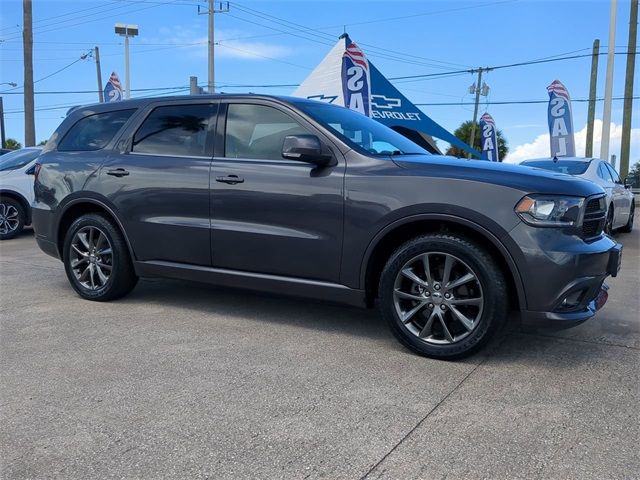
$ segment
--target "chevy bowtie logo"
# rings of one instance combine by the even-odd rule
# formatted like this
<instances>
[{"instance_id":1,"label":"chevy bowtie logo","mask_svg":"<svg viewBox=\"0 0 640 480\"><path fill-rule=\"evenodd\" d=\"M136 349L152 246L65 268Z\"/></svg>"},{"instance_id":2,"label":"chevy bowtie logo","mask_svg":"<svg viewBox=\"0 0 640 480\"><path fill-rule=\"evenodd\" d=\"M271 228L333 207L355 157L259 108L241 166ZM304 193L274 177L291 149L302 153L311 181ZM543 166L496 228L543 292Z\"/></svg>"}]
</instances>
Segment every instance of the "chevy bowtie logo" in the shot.
<instances>
[{"instance_id":1,"label":"chevy bowtie logo","mask_svg":"<svg viewBox=\"0 0 640 480\"><path fill-rule=\"evenodd\" d=\"M323 94L319 95L308 96L307 99L311 99L321 101L328 103L333 103L337 98L337 96L326 96Z\"/></svg>"},{"instance_id":2,"label":"chevy bowtie logo","mask_svg":"<svg viewBox=\"0 0 640 480\"><path fill-rule=\"evenodd\" d=\"M371 95L371 100L372 106L376 107L380 109L391 109L396 108L401 106L401 99L395 98L388 98L383 95Z\"/></svg>"}]
</instances>

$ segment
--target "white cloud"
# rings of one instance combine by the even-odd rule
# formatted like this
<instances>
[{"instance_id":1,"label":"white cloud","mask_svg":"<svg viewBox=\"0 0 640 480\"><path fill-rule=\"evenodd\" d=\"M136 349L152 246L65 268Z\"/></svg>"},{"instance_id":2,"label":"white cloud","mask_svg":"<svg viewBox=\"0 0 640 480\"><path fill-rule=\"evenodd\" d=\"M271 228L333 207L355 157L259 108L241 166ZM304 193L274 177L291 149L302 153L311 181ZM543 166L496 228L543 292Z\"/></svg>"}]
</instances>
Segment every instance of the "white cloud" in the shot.
<instances>
[{"instance_id":1,"label":"white cloud","mask_svg":"<svg viewBox=\"0 0 640 480\"><path fill-rule=\"evenodd\" d=\"M545 133L537 136L532 142L513 147L504 162L507 163L519 163L526 159L544 157L548 157L550 153L549 134ZM611 122L610 145L610 153L619 156L620 152L622 132L622 126ZM631 130L631 153L630 164L633 164L640 159L640 129L636 128ZM575 134L576 155L580 156L584 155L586 142L586 126ZM594 143L593 148L594 156L599 156L601 141L602 121L598 119L594 123Z\"/></svg>"},{"instance_id":2,"label":"white cloud","mask_svg":"<svg viewBox=\"0 0 640 480\"><path fill-rule=\"evenodd\" d=\"M278 59L289 56L294 52L287 46L277 44L236 39L238 37L247 36L247 32L235 30L225 30L217 29L216 34L216 57L237 58L248 60L260 60ZM207 58L208 36L201 31L201 26L195 24L188 26L177 25L172 27L163 27L158 30L159 36L145 39L142 43L155 44L159 43L183 46L182 51L197 58Z\"/></svg>"}]
</instances>

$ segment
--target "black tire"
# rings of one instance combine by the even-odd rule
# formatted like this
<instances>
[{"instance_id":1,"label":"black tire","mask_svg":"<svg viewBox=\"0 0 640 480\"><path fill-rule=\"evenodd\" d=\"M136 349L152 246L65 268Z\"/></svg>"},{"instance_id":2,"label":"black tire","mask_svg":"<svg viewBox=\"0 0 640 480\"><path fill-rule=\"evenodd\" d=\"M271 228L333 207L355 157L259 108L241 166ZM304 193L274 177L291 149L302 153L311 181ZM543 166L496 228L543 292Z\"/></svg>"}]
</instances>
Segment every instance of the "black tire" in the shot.
<instances>
[{"instance_id":1,"label":"black tire","mask_svg":"<svg viewBox=\"0 0 640 480\"><path fill-rule=\"evenodd\" d=\"M120 298L129 293L135 286L138 280L134 270L128 248L124 238L117 226L113 224L110 220L99 214L88 214L80 217L72 223L66 234L63 249L63 260L67 276L72 287L84 299L95 301L108 301ZM73 268L81 269L72 265L74 258L81 258L74 252L73 245L79 245L76 235L80 231L80 235L88 229L103 234L108 241L112 252L108 262L110 267L108 278L103 284L92 288L83 284L76 274ZM93 284L93 272L89 273ZM96 278L96 283L100 282Z\"/></svg>"},{"instance_id":2,"label":"black tire","mask_svg":"<svg viewBox=\"0 0 640 480\"><path fill-rule=\"evenodd\" d=\"M22 232L26 221L26 213L21 203L9 197L0 197L0 240L7 240L15 237Z\"/></svg>"},{"instance_id":3,"label":"black tire","mask_svg":"<svg viewBox=\"0 0 640 480\"><path fill-rule=\"evenodd\" d=\"M630 209L630 213L629 218L627 224L620 229L621 232L628 233L632 232L633 228L634 221L635 207L635 200L632 200L632 203Z\"/></svg>"},{"instance_id":4,"label":"black tire","mask_svg":"<svg viewBox=\"0 0 640 480\"><path fill-rule=\"evenodd\" d=\"M612 204L608 207L607 216L605 222L604 231L607 235L612 236L613 236L614 232L613 224L614 218L614 208Z\"/></svg>"},{"instance_id":5,"label":"black tire","mask_svg":"<svg viewBox=\"0 0 640 480\"><path fill-rule=\"evenodd\" d=\"M404 244L391 255L384 268L379 283L379 305L383 316L388 323L392 332L401 343L411 350L421 355L433 358L451 360L467 356L479 350L500 328L506 320L509 311L506 282L503 274L493 258L484 249L465 237L454 234L437 233L421 236L411 240ZM425 340L409 328L409 323L405 324L401 321L395 302L397 282L407 281L400 271L427 253L438 261L438 255L442 258L453 257L456 266L451 268L451 279L456 268L469 271L475 279L472 282L475 287L462 287L477 290L481 298L473 325L469 331L462 330L462 335L451 335L449 344L433 344L437 339L434 334ZM430 303L418 311L413 318L427 322L427 317L433 314L443 315L440 328L443 334L448 321L450 328L456 327L453 312L435 312L432 308L434 304ZM443 295L458 295L459 290L455 293L451 290L439 285L436 280L439 270L435 269L432 278L432 286L441 290L439 300L444 303ZM458 278L450 280L447 285L453 285L464 274L460 273ZM416 301L407 308L413 309L412 305L422 304ZM421 292L420 295L429 295L429 292ZM456 304L455 309L460 310L460 306Z\"/></svg>"}]
</instances>

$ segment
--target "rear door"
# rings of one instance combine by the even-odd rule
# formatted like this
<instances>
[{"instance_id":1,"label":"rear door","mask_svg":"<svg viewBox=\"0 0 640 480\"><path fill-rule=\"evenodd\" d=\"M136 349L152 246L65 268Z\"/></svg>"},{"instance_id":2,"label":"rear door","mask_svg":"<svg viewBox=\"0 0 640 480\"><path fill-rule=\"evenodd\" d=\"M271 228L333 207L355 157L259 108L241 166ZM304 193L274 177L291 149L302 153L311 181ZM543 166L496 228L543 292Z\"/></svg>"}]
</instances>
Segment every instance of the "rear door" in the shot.
<instances>
[{"instance_id":1,"label":"rear door","mask_svg":"<svg viewBox=\"0 0 640 480\"><path fill-rule=\"evenodd\" d=\"M213 101L186 101L181 104L156 102L145 109L142 115L143 120L137 122L127 130L113 155L103 164L98 185L116 208L138 260L155 260L209 266L211 262L210 249L209 177L213 151L213 142L217 112L217 103Z\"/></svg>"},{"instance_id":2,"label":"rear door","mask_svg":"<svg viewBox=\"0 0 640 480\"><path fill-rule=\"evenodd\" d=\"M212 219L212 265L222 268L337 282L342 251L344 160L336 148L332 149L328 140L300 115L284 106L266 103L257 100L238 103L229 101L222 104L218 129L218 139L212 171L211 189ZM284 136L305 133L317 134L328 149L332 150L337 162L335 166L320 168L308 163L284 159L281 155Z\"/></svg>"}]
</instances>

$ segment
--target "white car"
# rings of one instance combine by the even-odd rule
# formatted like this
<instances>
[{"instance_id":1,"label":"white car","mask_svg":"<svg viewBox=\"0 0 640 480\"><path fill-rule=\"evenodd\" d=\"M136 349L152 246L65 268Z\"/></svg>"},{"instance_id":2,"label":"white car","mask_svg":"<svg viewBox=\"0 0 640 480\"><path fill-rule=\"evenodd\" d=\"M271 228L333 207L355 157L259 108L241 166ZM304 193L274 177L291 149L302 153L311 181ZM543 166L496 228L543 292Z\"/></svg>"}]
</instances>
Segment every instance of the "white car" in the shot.
<instances>
[{"instance_id":1,"label":"white car","mask_svg":"<svg viewBox=\"0 0 640 480\"><path fill-rule=\"evenodd\" d=\"M13 238L21 232L24 226L31 224L31 206L34 196L34 172L36 160L41 151L41 147L29 147L13 151L0 156L0 240L5 240Z\"/></svg>"},{"instance_id":2,"label":"white car","mask_svg":"<svg viewBox=\"0 0 640 480\"><path fill-rule=\"evenodd\" d=\"M608 207L605 231L609 234L618 229L624 232L631 232L633 226L635 205L634 196L628 185L623 184L616 170L606 161L596 158L570 157L559 158L544 158L527 160L520 163L523 165L568 174L589 180L601 186L606 191Z\"/></svg>"}]
</instances>

